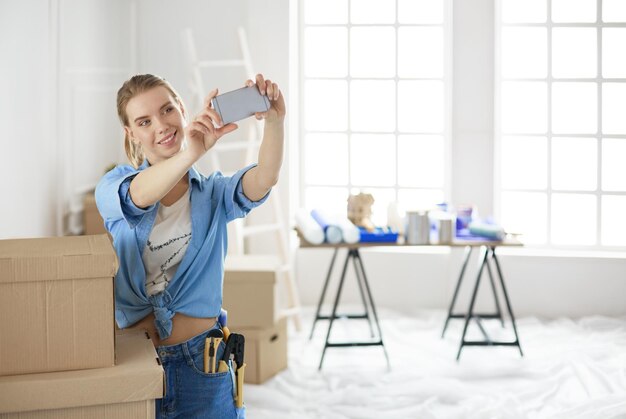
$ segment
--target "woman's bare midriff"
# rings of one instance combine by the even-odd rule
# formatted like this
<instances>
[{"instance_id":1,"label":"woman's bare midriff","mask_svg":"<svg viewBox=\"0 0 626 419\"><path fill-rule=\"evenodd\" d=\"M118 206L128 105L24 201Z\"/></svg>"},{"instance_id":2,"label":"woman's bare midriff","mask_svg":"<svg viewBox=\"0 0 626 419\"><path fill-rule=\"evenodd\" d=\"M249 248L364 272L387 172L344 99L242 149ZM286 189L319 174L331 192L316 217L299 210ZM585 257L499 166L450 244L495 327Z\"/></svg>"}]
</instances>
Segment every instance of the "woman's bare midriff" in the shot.
<instances>
[{"instance_id":1,"label":"woman's bare midriff","mask_svg":"<svg viewBox=\"0 0 626 419\"><path fill-rule=\"evenodd\" d=\"M150 336L155 347L166 345L175 345L186 341L202 332L212 328L217 320L217 317L207 318L197 318L184 315L180 313L176 313L172 319L172 330L171 334L167 339L161 340L154 324L154 315L152 313L127 329L145 329Z\"/></svg>"}]
</instances>

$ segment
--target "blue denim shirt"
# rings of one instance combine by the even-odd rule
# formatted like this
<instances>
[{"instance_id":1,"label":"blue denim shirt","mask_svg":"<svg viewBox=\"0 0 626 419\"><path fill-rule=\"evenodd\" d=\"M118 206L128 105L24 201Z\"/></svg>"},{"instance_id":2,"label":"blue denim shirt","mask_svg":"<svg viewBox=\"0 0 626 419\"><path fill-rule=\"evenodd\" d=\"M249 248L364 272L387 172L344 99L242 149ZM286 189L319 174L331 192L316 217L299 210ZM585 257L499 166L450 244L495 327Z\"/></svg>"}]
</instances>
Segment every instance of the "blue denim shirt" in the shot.
<instances>
[{"instance_id":1,"label":"blue denim shirt","mask_svg":"<svg viewBox=\"0 0 626 419\"><path fill-rule=\"evenodd\" d=\"M176 312L195 317L217 317L220 313L222 301L224 261L227 251L227 223L237 218L245 217L248 212L265 201L269 193L259 201L253 202L244 195L241 180L244 173L255 165L246 166L231 177L224 176L218 171L206 178L192 167L189 171L192 235L190 243L174 277L163 292L149 297L145 287L146 274L142 258L143 251L152 229L157 212L159 203L144 209L137 207L131 200L129 190L132 179L149 165L145 162L137 170L128 165L119 165L104 175L96 187L96 203L107 230L111 233L120 266L115 278L115 319L120 328L128 327L140 320L151 312L155 315L155 325L162 340L170 336L172 328L171 320Z\"/></svg>"}]
</instances>

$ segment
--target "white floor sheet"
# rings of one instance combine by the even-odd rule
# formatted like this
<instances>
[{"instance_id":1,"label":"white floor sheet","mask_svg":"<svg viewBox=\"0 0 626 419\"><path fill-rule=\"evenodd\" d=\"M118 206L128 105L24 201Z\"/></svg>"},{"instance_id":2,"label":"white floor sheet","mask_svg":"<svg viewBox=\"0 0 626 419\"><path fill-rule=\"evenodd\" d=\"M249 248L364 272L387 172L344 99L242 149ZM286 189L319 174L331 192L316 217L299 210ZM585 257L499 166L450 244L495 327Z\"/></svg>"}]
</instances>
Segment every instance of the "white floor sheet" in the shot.
<instances>
[{"instance_id":1,"label":"white floor sheet","mask_svg":"<svg viewBox=\"0 0 626 419\"><path fill-rule=\"evenodd\" d=\"M440 338L445 316L443 311L423 311L410 315L384 309L379 312L384 341L390 358L389 371L381 347L328 348L321 373L317 369L329 321L319 321L313 339L308 340L313 310L309 308L304 311L302 332L296 333L291 322L289 332L289 368L262 385L246 385L245 392L248 419L362 418L479 419L539 419L603 419L626 418L626 317L612 318L595 316L578 319L541 320L536 318L519 318L517 322L524 357L520 357L517 347L464 347L459 363L455 360L464 321L452 319L444 340ZM336 320L331 337L334 341L366 339L371 335L365 320ZM487 320L484 325L494 339L513 339L511 323L506 321L504 330L497 320ZM482 338L479 329L471 324L467 338Z\"/></svg>"}]
</instances>

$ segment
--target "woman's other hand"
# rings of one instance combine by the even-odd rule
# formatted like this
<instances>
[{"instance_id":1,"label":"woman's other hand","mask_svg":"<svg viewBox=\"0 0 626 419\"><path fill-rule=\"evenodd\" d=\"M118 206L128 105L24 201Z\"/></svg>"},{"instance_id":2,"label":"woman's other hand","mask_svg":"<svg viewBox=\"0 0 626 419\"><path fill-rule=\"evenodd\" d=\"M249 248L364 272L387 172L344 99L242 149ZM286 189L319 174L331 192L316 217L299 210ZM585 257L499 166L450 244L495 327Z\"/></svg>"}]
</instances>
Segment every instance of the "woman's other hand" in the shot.
<instances>
[{"instance_id":1,"label":"woman's other hand","mask_svg":"<svg viewBox=\"0 0 626 419\"><path fill-rule=\"evenodd\" d=\"M222 126L222 121L219 115L212 106L211 101L218 93L218 89L213 89L205 99L205 106L202 111L191 120L185 128L185 135L187 139L187 150L194 156L196 160L214 146L218 139L224 135L233 131L239 127L235 123L230 123Z\"/></svg>"}]
</instances>

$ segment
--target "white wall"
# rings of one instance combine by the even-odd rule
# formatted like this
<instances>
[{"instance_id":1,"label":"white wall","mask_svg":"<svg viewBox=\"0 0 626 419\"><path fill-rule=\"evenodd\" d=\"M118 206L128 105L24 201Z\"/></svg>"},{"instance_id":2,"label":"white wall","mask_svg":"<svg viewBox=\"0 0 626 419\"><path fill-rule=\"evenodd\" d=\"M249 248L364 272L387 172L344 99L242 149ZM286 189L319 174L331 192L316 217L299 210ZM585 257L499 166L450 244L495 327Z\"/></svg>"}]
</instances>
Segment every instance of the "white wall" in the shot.
<instances>
[{"instance_id":1,"label":"white wall","mask_svg":"<svg viewBox=\"0 0 626 419\"><path fill-rule=\"evenodd\" d=\"M53 235L55 231L55 203L56 155L55 146L56 136L52 128L52 120L49 111L52 83L48 73L51 50L48 41L50 26L47 2L16 2L0 1L0 124L2 131L0 138L0 194L2 201L0 208L0 237L35 237L41 235Z\"/></svg>"}]
</instances>

